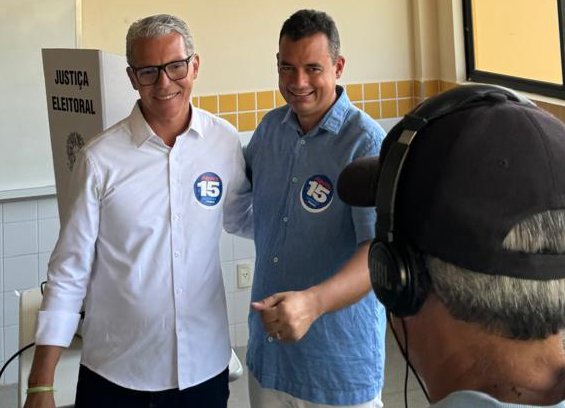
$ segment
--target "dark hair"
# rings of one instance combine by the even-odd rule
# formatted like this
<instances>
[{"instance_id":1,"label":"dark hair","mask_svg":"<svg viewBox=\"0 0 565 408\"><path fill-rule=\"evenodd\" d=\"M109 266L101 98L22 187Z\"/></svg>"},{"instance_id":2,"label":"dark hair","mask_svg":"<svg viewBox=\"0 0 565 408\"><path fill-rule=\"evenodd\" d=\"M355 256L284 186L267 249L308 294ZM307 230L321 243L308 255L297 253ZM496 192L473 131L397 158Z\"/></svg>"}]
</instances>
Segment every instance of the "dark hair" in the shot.
<instances>
[{"instance_id":1,"label":"dark hair","mask_svg":"<svg viewBox=\"0 0 565 408\"><path fill-rule=\"evenodd\" d=\"M333 19L325 12L313 10L304 9L296 12L285 21L281 29L279 37L279 44L283 36L288 36L293 42L313 35L318 33L322 33L328 38L330 54L334 64L340 55L340 45L339 32Z\"/></svg>"}]
</instances>

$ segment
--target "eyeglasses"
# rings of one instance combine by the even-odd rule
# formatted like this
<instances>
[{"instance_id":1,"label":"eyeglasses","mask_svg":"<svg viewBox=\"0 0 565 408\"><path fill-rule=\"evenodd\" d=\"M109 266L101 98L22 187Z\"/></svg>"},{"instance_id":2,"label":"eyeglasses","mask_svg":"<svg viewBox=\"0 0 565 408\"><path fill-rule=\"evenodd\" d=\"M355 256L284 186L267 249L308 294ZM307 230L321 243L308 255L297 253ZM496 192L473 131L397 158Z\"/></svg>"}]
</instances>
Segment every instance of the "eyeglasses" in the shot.
<instances>
[{"instance_id":1,"label":"eyeglasses","mask_svg":"<svg viewBox=\"0 0 565 408\"><path fill-rule=\"evenodd\" d=\"M137 68L130 66L134 73L140 85L147 86L157 83L161 71L162 69L171 81L177 81L185 78L188 74L188 66L194 55L194 53L184 60L173 61L162 65L154 66L148 66Z\"/></svg>"}]
</instances>

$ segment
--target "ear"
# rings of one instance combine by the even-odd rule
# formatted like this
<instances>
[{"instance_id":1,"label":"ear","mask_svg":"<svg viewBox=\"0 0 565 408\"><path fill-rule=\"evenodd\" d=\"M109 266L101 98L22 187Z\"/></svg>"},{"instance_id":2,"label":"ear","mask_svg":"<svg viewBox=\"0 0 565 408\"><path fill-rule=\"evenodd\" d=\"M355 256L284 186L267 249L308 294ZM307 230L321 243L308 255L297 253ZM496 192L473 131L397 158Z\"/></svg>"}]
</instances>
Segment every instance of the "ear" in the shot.
<instances>
[{"instance_id":1,"label":"ear","mask_svg":"<svg viewBox=\"0 0 565 408\"><path fill-rule=\"evenodd\" d=\"M198 75L200 61L199 59L199 55L197 54L195 54L191 62L193 70L193 79L196 79Z\"/></svg>"},{"instance_id":2,"label":"ear","mask_svg":"<svg viewBox=\"0 0 565 408\"><path fill-rule=\"evenodd\" d=\"M345 59L343 56L339 56L337 60L335 65L336 73L336 79L339 79L341 76L343 72L345 64Z\"/></svg>"},{"instance_id":3,"label":"ear","mask_svg":"<svg viewBox=\"0 0 565 408\"><path fill-rule=\"evenodd\" d=\"M127 73L131 83L134 90L138 90L137 79L131 67L127 67L126 70Z\"/></svg>"}]
</instances>

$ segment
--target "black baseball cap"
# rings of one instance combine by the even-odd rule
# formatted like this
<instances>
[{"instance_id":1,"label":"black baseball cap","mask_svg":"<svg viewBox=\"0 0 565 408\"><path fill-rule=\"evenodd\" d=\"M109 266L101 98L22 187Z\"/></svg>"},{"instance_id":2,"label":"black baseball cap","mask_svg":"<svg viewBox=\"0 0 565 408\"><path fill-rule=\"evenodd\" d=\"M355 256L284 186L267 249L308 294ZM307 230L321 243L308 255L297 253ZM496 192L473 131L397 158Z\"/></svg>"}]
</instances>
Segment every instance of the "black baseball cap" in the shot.
<instances>
[{"instance_id":1,"label":"black baseball cap","mask_svg":"<svg viewBox=\"0 0 565 408\"><path fill-rule=\"evenodd\" d=\"M463 268L479 272L540 280L565 278L565 255L550 253L530 254L503 249L503 240L516 224L535 214L550 210L565 209L565 126L561 121L521 97L514 98L512 91L490 86L475 85L458 87L425 101L411 112L389 132L383 143L380 156L357 159L343 170L338 181L338 194L343 201L353 206L375 206L378 188L384 184L381 176L382 162L405 129L420 120L420 129L414 137L401 169L393 202L394 234L420 252L428 254ZM380 222L390 223L388 213L383 216L377 204L377 240Z\"/></svg>"}]
</instances>

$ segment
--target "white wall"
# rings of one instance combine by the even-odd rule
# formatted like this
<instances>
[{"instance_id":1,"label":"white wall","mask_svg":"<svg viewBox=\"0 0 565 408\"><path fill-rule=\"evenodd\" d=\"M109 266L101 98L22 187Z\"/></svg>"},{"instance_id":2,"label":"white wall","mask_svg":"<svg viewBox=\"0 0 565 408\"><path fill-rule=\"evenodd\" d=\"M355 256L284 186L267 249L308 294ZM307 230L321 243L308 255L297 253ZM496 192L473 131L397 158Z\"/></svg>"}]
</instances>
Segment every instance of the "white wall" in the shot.
<instances>
[{"instance_id":1,"label":"white wall","mask_svg":"<svg viewBox=\"0 0 565 408\"><path fill-rule=\"evenodd\" d=\"M412 0L357 0L353 1L333 0L287 0L283 1L265 0L168 0L160 3L153 0L137 0L134 8L130 0L82 0L82 35L81 46L85 48L96 48L118 54L125 54L125 35L130 24L137 19L156 13L173 13L187 21L195 38L197 51L202 57L201 69L195 87L195 95L237 92L276 88L277 81L275 59L278 48L278 35L283 22L294 12L302 8L314 8L328 12L335 20L341 35L342 52L346 59L346 67L342 81L347 83L413 79Z\"/></svg>"},{"instance_id":2,"label":"white wall","mask_svg":"<svg viewBox=\"0 0 565 408\"><path fill-rule=\"evenodd\" d=\"M0 143L0 191L40 187L53 185L53 176L45 91L41 54L41 47L75 48L75 0L50 0L46 1L26 0L0 0L0 50L2 57L0 68Z\"/></svg>"}]
</instances>

